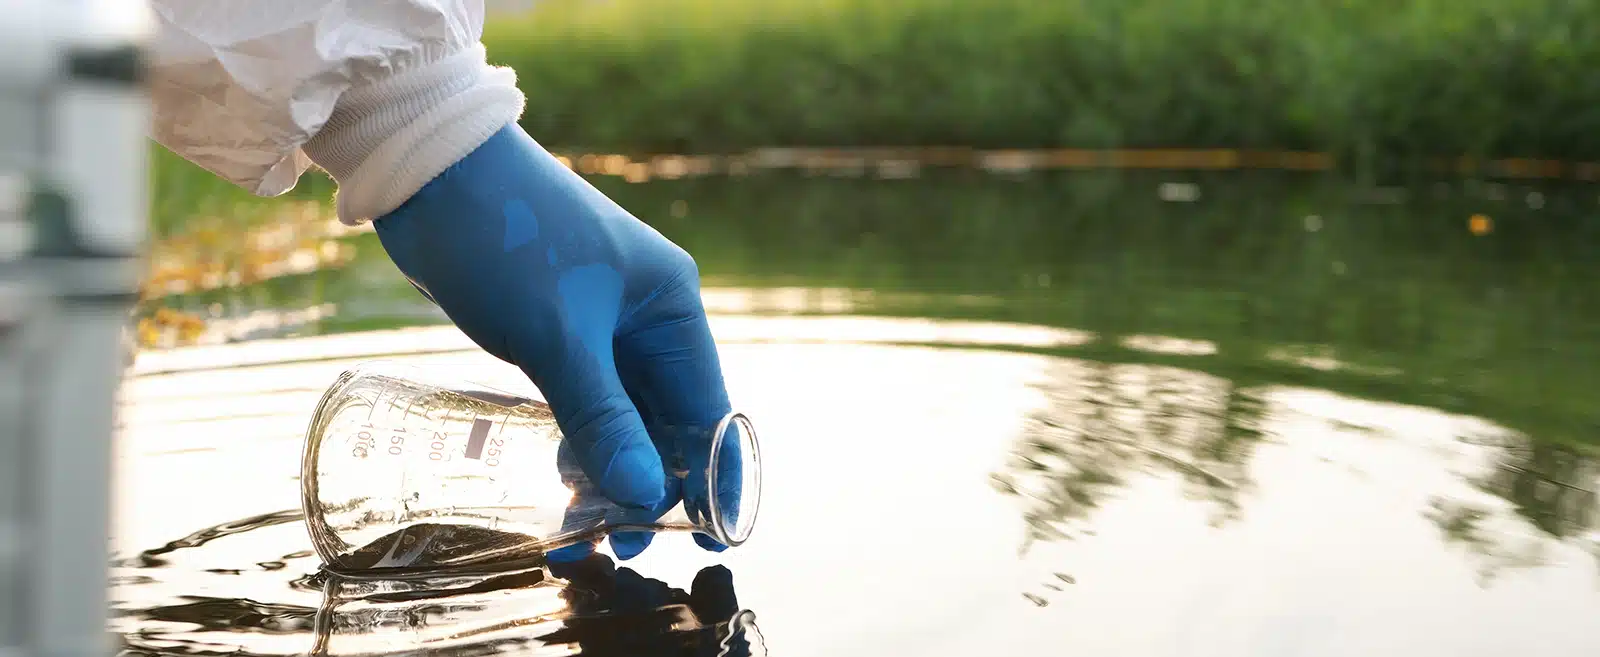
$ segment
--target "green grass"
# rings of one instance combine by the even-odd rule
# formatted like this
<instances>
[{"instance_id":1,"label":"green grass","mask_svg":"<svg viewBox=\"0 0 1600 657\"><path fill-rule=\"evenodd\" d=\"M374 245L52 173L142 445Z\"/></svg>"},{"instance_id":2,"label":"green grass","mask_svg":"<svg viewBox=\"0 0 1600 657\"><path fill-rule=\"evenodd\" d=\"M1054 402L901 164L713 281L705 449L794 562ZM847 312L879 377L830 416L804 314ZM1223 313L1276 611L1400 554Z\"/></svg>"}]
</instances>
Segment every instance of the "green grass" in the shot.
<instances>
[{"instance_id":1,"label":"green grass","mask_svg":"<svg viewBox=\"0 0 1600 657\"><path fill-rule=\"evenodd\" d=\"M327 176L315 170L303 176L294 190L279 198L260 198L184 160L162 147L152 145L149 171L151 196L150 217L152 234L157 238L168 237L198 223L212 220L232 227L258 225L272 221L290 209L286 199L310 200L325 205L331 215L334 185Z\"/></svg>"},{"instance_id":2,"label":"green grass","mask_svg":"<svg viewBox=\"0 0 1600 657\"><path fill-rule=\"evenodd\" d=\"M538 138L553 146L651 152L724 151L765 146L957 145L991 147L1208 147L1322 150L1365 164L1423 155L1532 156L1577 159L1600 158L1600 153L1600 4L1575 0L1410 0L1290 0L1268 3L1246 0L991 0L961 3L954 0L782 0L754 3L732 0L549 0L527 16L492 23L485 38L493 61L516 68L530 100L523 124Z\"/></svg>"}]
</instances>

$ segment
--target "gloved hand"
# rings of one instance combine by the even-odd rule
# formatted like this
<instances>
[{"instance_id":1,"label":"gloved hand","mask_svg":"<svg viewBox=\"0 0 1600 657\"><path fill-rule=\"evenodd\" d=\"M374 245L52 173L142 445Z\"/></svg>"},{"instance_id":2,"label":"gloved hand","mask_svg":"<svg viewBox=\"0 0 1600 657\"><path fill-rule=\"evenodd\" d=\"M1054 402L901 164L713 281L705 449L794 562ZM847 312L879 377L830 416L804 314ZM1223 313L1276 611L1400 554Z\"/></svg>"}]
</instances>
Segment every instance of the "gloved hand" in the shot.
<instances>
[{"instance_id":1,"label":"gloved hand","mask_svg":"<svg viewBox=\"0 0 1600 657\"><path fill-rule=\"evenodd\" d=\"M664 472L663 455L676 462L709 451L712 427L731 410L715 346L701 301L698 268L688 253L627 212L558 161L513 122L436 178L394 211L373 221L381 242L400 271L478 345L495 356L519 367L544 394L566 439L565 449L601 495L630 510L630 519L651 521L673 507L682 495L705 495ZM619 531L610 537L618 558L630 559L648 547L652 533ZM569 561L586 557L594 545L582 544L552 552L552 561ZM701 534L693 536L704 549L719 551L726 547Z\"/></svg>"}]
</instances>

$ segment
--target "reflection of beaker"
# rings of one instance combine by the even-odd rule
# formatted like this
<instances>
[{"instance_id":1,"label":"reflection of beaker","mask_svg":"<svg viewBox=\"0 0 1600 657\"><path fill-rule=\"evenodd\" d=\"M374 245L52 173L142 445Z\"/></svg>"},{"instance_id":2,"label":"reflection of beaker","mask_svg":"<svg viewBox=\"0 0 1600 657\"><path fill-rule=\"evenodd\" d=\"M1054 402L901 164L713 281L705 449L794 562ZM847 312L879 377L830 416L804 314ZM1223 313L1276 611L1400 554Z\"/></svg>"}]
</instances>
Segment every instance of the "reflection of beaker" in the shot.
<instances>
[{"instance_id":1,"label":"reflection of beaker","mask_svg":"<svg viewBox=\"0 0 1600 657\"><path fill-rule=\"evenodd\" d=\"M579 470L548 406L538 401L390 362L370 362L346 371L327 389L309 425L302 466L302 502L314 548L331 570L353 571L389 568L437 568L542 556L544 552L625 528L700 532L728 546L737 546L749 538L760 502L760 457L754 429L744 415L730 412L714 429L650 427L669 477L682 479L683 502L657 519L610 503ZM699 431L700 440L663 440L665 433Z\"/></svg>"},{"instance_id":2,"label":"reflection of beaker","mask_svg":"<svg viewBox=\"0 0 1600 657\"><path fill-rule=\"evenodd\" d=\"M578 562L542 568L503 569L458 575L431 573L386 579L378 576L348 577L325 571L318 575L324 596L313 620L314 636L310 657L389 654L476 655L526 651L530 647L564 648L563 654L690 655L709 657L750 657L767 653L754 613L739 606L731 572L719 565L701 569L688 590L678 589L625 568L617 568L605 555L593 554Z\"/></svg>"},{"instance_id":3,"label":"reflection of beaker","mask_svg":"<svg viewBox=\"0 0 1600 657\"><path fill-rule=\"evenodd\" d=\"M539 568L455 576L431 574L393 579L374 577L351 578L327 571L319 573L323 597L313 619L314 636L308 654L315 657L425 653L431 655L481 655L538 643L538 636L558 627L565 610L558 583L547 579Z\"/></svg>"}]
</instances>

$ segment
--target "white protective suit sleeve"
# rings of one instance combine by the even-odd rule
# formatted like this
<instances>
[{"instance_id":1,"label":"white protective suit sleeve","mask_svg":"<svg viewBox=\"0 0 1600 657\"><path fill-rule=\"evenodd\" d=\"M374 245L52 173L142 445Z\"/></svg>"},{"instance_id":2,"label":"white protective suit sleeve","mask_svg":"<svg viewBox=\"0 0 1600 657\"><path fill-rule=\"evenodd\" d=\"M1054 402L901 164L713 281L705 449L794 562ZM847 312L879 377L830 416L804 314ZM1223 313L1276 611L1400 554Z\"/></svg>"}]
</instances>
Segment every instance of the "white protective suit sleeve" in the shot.
<instances>
[{"instance_id":1,"label":"white protective suit sleeve","mask_svg":"<svg viewBox=\"0 0 1600 657\"><path fill-rule=\"evenodd\" d=\"M337 209L340 220L351 225L386 214L522 113L524 100L511 69L489 66L482 43L484 0L150 0L157 28L151 65L152 138L181 157L261 197L288 192L313 162L339 183Z\"/></svg>"}]
</instances>

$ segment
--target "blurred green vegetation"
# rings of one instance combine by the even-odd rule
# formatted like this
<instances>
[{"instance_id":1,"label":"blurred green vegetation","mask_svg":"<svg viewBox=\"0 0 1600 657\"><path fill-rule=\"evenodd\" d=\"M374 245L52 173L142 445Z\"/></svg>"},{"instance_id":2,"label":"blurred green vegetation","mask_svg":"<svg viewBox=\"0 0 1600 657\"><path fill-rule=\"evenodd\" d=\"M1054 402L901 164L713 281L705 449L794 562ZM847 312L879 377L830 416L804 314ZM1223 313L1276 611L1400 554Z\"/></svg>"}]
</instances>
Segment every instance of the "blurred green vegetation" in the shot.
<instances>
[{"instance_id":1,"label":"blurred green vegetation","mask_svg":"<svg viewBox=\"0 0 1600 657\"><path fill-rule=\"evenodd\" d=\"M316 170L306 173L292 191L279 198L260 198L184 160L166 149L152 143L150 165L150 217L152 233L158 239L172 236L195 223L218 218L233 226L256 226L275 220L290 207L288 200L310 201L326 206L330 212L335 186L330 178Z\"/></svg>"},{"instance_id":2,"label":"blurred green vegetation","mask_svg":"<svg viewBox=\"0 0 1600 657\"><path fill-rule=\"evenodd\" d=\"M1374 166L1415 156L1473 156L1600 159L1600 4L1584 0L1287 0L1266 3L1247 0L983 0L770 0L547 0L526 16L492 21L485 39L493 61L515 68L530 99L522 124L550 146L632 152L717 152L767 146L951 145L985 147L1219 147L1326 151L1355 166Z\"/></svg>"}]
</instances>

